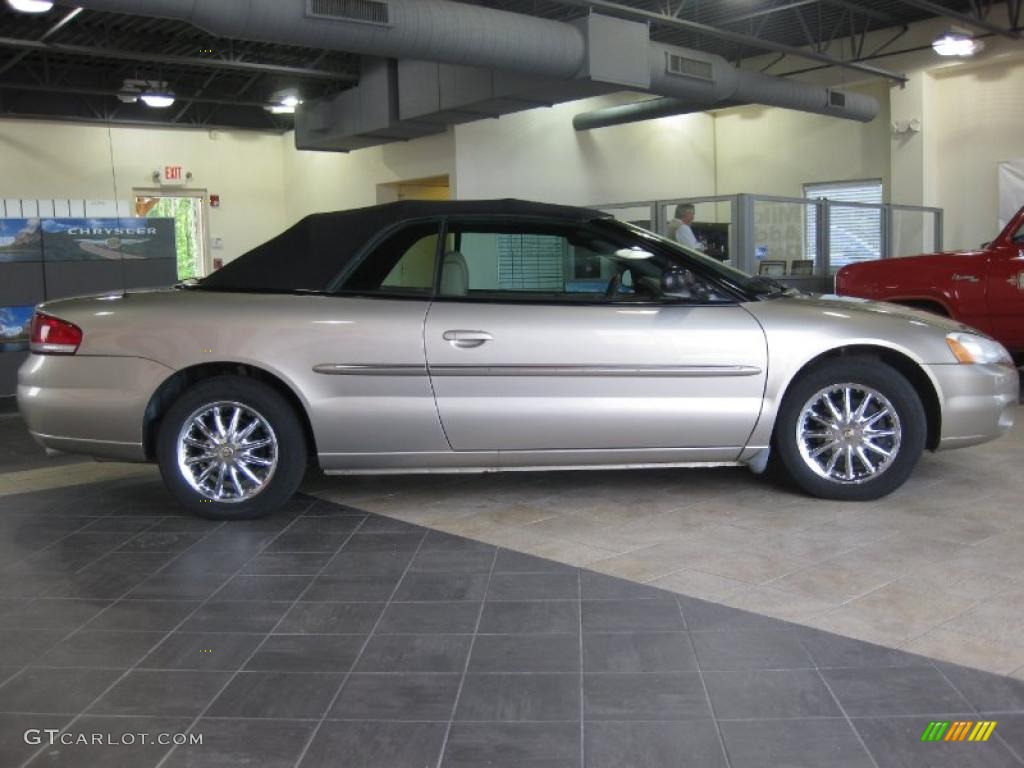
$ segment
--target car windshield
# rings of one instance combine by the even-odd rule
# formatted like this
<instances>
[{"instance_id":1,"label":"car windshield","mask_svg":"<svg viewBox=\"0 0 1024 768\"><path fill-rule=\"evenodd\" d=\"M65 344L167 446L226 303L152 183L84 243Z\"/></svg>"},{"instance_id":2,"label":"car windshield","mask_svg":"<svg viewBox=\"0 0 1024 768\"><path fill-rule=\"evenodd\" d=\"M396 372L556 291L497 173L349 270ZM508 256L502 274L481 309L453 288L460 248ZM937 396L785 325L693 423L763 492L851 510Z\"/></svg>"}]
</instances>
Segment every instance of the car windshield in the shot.
<instances>
[{"instance_id":1,"label":"car windshield","mask_svg":"<svg viewBox=\"0 0 1024 768\"><path fill-rule=\"evenodd\" d=\"M709 273L745 293L760 298L771 296L793 295L799 293L797 289L789 287L767 276L754 276L683 245L671 239L662 236L641 227L625 222L615 220L605 222L617 228L626 230L631 234L675 252L691 262L696 262L700 269Z\"/></svg>"}]
</instances>

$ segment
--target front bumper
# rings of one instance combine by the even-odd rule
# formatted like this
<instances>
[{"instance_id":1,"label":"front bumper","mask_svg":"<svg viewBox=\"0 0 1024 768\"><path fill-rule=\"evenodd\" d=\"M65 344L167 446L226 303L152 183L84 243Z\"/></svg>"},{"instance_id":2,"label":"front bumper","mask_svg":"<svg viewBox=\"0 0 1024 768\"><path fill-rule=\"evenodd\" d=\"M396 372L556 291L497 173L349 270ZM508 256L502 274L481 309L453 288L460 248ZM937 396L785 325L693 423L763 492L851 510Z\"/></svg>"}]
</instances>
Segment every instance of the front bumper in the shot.
<instances>
[{"instance_id":1,"label":"front bumper","mask_svg":"<svg viewBox=\"0 0 1024 768\"><path fill-rule=\"evenodd\" d=\"M942 450L969 446L990 441L1003 435L1012 427L1020 396L1020 381L1016 369L1001 365L978 365L944 364L924 366L938 386L942 412L941 434L938 449Z\"/></svg>"},{"instance_id":2,"label":"front bumper","mask_svg":"<svg viewBox=\"0 0 1024 768\"><path fill-rule=\"evenodd\" d=\"M145 411L154 391L175 371L156 362L144 358L76 355L65 356L32 354L21 366L18 376L17 399L20 412L34 438L46 448L114 460L145 461L143 430Z\"/></svg>"}]
</instances>

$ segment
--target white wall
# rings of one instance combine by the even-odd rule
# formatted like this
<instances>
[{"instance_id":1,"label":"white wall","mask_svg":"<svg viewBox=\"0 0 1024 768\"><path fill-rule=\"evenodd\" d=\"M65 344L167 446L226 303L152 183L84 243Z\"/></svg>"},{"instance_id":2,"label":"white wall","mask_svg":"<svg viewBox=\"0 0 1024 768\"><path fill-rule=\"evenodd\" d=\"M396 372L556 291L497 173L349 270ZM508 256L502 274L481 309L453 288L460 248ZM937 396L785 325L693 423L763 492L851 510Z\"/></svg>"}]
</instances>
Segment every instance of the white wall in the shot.
<instances>
[{"instance_id":1,"label":"white wall","mask_svg":"<svg viewBox=\"0 0 1024 768\"><path fill-rule=\"evenodd\" d=\"M873 83L855 89L877 97L882 105L880 115L868 124L783 109L759 106L745 106L720 111L715 114L717 190L719 194L753 193L801 197L805 183L881 178L886 192L889 188L889 171L890 167L888 89L884 83Z\"/></svg>"},{"instance_id":2,"label":"white wall","mask_svg":"<svg viewBox=\"0 0 1024 768\"><path fill-rule=\"evenodd\" d=\"M221 195L221 207L210 211L210 236L223 238L224 249L211 254L229 260L278 233L285 225L281 143L280 136L253 132L206 131L147 128L95 126L53 122L10 120L0 121L0 198L80 198L90 200L130 200L132 188L153 188L152 171L163 164L179 164L195 175L189 187Z\"/></svg>"},{"instance_id":3,"label":"white wall","mask_svg":"<svg viewBox=\"0 0 1024 768\"><path fill-rule=\"evenodd\" d=\"M987 65L957 70L942 70L934 76L929 110L922 120L934 130L934 153L929 159L936 169L936 202L946 210L946 245L959 248L974 247L993 238L998 232L997 168L1000 161L1024 158L1024 60L995 60Z\"/></svg>"},{"instance_id":4,"label":"white wall","mask_svg":"<svg viewBox=\"0 0 1024 768\"><path fill-rule=\"evenodd\" d=\"M557 105L455 127L456 193L461 198L515 197L555 203L581 205L715 194L714 118L707 114L686 115L577 133L570 124L574 114L631 99L604 97Z\"/></svg>"},{"instance_id":5,"label":"white wall","mask_svg":"<svg viewBox=\"0 0 1024 768\"><path fill-rule=\"evenodd\" d=\"M443 175L449 175L454 197L457 188L455 161L454 133L450 130L444 134L346 153L299 151L295 149L293 132L281 137L283 161L283 186L285 193L285 218L289 224L310 213L346 209L377 204L377 184Z\"/></svg>"}]
</instances>

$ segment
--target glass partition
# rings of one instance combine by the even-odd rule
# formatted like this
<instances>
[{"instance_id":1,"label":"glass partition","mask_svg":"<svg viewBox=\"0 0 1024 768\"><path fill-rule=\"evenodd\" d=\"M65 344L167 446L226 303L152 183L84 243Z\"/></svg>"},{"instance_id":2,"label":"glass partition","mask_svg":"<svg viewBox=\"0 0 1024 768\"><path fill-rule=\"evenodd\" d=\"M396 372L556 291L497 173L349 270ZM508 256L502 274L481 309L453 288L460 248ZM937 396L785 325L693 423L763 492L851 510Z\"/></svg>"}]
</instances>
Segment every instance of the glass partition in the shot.
<instances>
[{"instance_id":1,"label":"glass partition","mask_svg":"<svg viewBox=\"0 0 1024 768\"><path fill-rule=\"evenodd\" d=\"M736 200L734 196L669 200L658 202L659 222L662 222L659 233L726 263L736 265L736 251L735 225Z\"/></svg>"},{"instance_id":2,"label":"glass partition","mask_svg":"<svg viewBox=\"0 0 1024 768\"><path fill-rule=\"evenodd\" d=\"M883 255L883 218L881 205L874 206L863 204L830 202L827 207L828 233L829 250L828 255L829 274L833 274L842 267L851 264L880 259Z\"/></svg>"},{"instance_id":3,"label":"glass partition","mask_svg":"<svg viewBox=\"0 0 1024 768\"><path fill-rule=\"evenodd\" d=\"M866 261L942 250L942 209L927 207L827 199L740 194L608 204L595 207L613 214L616 218L634 223L690 245L749 273L765 275L809 292L831 290L832 278L841 266Z\"/></svg>"},{"instance_id":4,"label":"glass partition","mask_svg":"<svg viewBox=\"0 0 1024 768\"><path fill-rule=\"evenodd\" d=\"M627 222L651 231L657 231L656 214L656 205L652 202L645 202L641 203L629 203L595 206L599 210L610 214L620 221Z\"/></svg>"},{"instance_id":5,"label":"glass partition","mask_svg":"<svg viewBox=\"0 0 1024 768\"><path fill-rule=\"evenodd\" d=\"M812 200L793 199L753 198L753 268L756 273L775 278L807 278L823 274L822 265L821 241L818 229L818 211L821 204Z\"/></svg>"}]
</instances>

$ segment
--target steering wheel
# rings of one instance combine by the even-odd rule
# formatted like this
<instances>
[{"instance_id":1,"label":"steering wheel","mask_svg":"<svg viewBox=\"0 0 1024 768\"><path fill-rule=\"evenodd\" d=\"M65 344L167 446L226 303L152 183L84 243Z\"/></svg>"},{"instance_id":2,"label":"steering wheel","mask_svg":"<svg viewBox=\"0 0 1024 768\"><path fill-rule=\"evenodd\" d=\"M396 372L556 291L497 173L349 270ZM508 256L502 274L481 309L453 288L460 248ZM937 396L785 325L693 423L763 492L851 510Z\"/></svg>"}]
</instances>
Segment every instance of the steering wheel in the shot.
<instances>
[{"instance_id":1,"label":"steering wheel","mask_svg":"<svg viewBox=\"0 0 1024 768\"><path fill-rule=\"evenodd\" d=\"M607 299L614 298L620 289L622 282L622 272L617 272L609 281L603 296Z\"/></svg>"}]
</instances>

